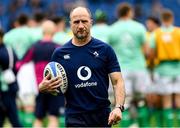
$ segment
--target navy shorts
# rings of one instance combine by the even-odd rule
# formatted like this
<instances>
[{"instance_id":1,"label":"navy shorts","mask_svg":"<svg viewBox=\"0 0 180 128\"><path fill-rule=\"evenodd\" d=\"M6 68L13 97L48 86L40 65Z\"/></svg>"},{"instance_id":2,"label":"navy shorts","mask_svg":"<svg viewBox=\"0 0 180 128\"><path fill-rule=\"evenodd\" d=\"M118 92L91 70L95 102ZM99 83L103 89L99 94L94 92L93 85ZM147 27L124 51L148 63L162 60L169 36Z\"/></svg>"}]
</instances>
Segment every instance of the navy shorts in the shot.
<instances>
[{"instance_id":1,"label":"navy shorts","mask_svg":"<svg viewBox=\"0 0 180 128\"><path fill-rule=\"evenodd\" d=\"M59 111L60 107L64 107L64 96L62 94L55 96L51 94L47 93L39 93L37 97L36 98L35 114L36 117L40 119L44 118L46 115L47 114L55 116L59 116Z\"/></svg>"},{"instance_id":2,"label":"navy shorts","mask_svg":"<svg viewBox=\"0 0 180 128\"><path fill-rule=\"evenodd\" d=\"M110 109L100 109L98 110L86 112L75 114L70 114L66 115L65 124L66 122L66 127L110 127L112 126L108 125L108 120L110 112Z\"/></svg>"},{"instance_id":3,"label":"navy shorts","mask_svg":"<svg viewBox=\"0 0 180 128\"><path fill-rule=\"evenodd\" d=\"M5 118L8 117L10 122L12 123L10 124L14 127L22 127L22 126L19 119L18 114L18 112L16 102L16 93L10 92L3 92L0 97L0 127L3 127L4 121L5 123Z\"/></svg>"}]
</instances>

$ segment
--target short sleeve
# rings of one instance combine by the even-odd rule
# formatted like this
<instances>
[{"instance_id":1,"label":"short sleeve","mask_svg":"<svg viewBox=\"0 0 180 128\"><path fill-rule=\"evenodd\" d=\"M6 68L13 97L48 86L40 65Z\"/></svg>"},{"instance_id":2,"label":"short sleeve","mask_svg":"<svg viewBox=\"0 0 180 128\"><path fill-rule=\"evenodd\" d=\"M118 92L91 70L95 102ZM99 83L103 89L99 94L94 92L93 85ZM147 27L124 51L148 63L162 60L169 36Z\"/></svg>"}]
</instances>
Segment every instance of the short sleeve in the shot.
<instances>
[{"instance_id":1,"label":"short sleeve","mask_svg":"<svg viewBox=\"0 0 180 128\"><path fill-rule=\"evenodd\" d=\"M51 61L53 61L57 62L58 56L58 48L56 48L53 53L51 57Z\"/></svg>"},{"instance_id":2,"label":"short sleeve","mask_svg":"<svg viewBox=\"0 0 180 128\"><path fill-rule=\"evenodd\" d=\"M110 45L107 49L107 53L106 51L107 57L107 61L108 59L107 65L108 73L116 72L120 72L121 71L119 63L116 55L114 51Z\"/></svg>"}]
</instances>

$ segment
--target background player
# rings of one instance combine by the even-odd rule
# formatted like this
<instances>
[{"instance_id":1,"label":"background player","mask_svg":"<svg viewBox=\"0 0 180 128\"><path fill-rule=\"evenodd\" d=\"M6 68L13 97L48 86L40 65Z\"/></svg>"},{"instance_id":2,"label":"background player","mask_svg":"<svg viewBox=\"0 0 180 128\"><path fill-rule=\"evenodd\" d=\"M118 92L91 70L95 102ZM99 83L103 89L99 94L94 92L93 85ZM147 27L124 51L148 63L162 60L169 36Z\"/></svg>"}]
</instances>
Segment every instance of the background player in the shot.
<instances>
[{"instance_id":1,"label":"background player","mask_svg":"<svg viewBox=\"0 0 180 128\"><path fill-rule=\"evenodd\" d=\"M42 23L43 38L38 42L31 47L28 51L24 57L21 61L17 63L17 66L21 66L26 63L30 61L33 61L35 66L35 70L36 80L37 84L39 84L43 78L43 71L46 65L50 60L52 54L55 48L59 46L53 42L52 43L52 38L55 32L55 24L51 21L47 20ZM34 127L43 127L43 120L48 114L48 127L58 127L58 119L60 107L64 107L64 97L60 94L56 96L54 96L50 94L39 93L36 98L35 112L35 116L36 118L34 123Z\"/></svg>"},{"instance_id":2,"label":"background player","mask_svg":"<svg viewBox=\"0 0 180 128\"><path fill-rule=\"evenodd\" d=\"M131 105L132 101L137 102L137 116L133 115L135 120L136 116L138 118L139 126L143 127L147 126L147 120L148 115L144 100L146 90L151 81L148 73L146 67L146 63L144 54L147 52L146 36L146 30L143 24L133 20L133 13L134 15L133 9L130 4L126 3L122 3L118 5L117 10L117 14L119 19L114 23L111 26L110 36L110 40L109 42L112 46L114 49L116 53L121 66L123 77L125 81L126 93L126 99L125 107L128 108L123 114L126 117L123 124L123 120L122 123L123 127L128 127L132 122L132 117L130 117L130 111L133 106Z\"/></svg>"},{"instance_id":3,"label":"background player","mask_svg":"<svg viewBox=\"0 0 180 128\"><path fill-rule=\"evenodd\" d=\"M180 85L179 87L180 79L180 75L179 71L180 67L180 38L180 29L177 27L173 26L174 16L173 17L173 12L167 9L162 12L161 17L162 26L155 31L154 32L150 40L151 46L154 50L155 58L157 58L158 63L155 68L154 71L154 80L156 84L156 92L161 95L162 99L162 104L163 108L162 113L164 126L167 127L172 127L173 125L173 120L175 115L173 113L173 92L175 95L175 105L177 109L177 115L179 115L180 101L178 100L180 91ZM178 118L178 123L179 121L179 116L177 116Z\"/></svg>"},{"instance_id":4,"label":"background player","mask_svg":"<svg viewBox=\"0 0 180 128\"><path fill-rule=\"evenodd\" d=\"M3 42L3 36L4 34L2 30L0 28L0 127L4 127L3 126L6 118L7 116L10 122L13 127L22 127L22 126L19 119L18 114L17 106L16 101L18 89L18 84L16 78L17 70L16 72L15 65L16 61L18 60L16 55L12 48L8 46L8 48ZM8 78L13 75L15 77L13 81L9 81L11 80L4 77L5 72L6 70L6 77L8 74ZM13 71L8 73L7 70Z\"/></svg>"}]
</instances>

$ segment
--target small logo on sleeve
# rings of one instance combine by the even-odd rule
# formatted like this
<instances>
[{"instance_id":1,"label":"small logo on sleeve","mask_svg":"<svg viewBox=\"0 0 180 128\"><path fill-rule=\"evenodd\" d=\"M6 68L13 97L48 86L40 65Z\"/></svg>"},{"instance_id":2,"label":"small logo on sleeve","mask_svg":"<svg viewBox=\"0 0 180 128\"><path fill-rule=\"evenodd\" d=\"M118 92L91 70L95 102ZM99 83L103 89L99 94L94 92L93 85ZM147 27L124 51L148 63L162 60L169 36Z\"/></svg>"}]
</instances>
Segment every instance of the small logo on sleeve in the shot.
<instances>
[{"instance_id":1,"label":"small logo on sleeve","mask_svg":"<svg viewBox=\"0 0 180 128\"><path fill-rule=\"evenodd\" d=\"M70 54L66 54L65 56L64 54L64 59L70 59Z\"/></svg>"}]
</instances>

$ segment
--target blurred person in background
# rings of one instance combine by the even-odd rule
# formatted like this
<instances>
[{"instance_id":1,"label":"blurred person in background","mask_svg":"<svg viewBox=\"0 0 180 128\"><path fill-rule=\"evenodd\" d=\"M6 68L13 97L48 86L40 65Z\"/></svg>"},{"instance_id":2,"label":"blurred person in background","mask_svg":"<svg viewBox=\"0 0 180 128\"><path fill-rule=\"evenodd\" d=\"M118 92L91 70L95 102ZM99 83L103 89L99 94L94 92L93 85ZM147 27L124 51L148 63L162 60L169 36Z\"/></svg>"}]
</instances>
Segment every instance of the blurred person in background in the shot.
<instances>
[{"instance_id":1,"label":"blurred person in background","mask_svg":"<svg viewBox=\"0 0 180 128\"><path fill-rule=\"evenodd\" d=\"M161 18L162 26L159 28L155 30L150 39L150 45L151 47L154 51L154 58L156 58L157 62L155 63L157 63L154 69L154 79L156 86L156 91L160 96L161 94L162 102L162 113L161 117L163 117L163 122L162 126L169 127L173 127L174 118L177 117L178 126L180 126L180 74L180 28L173 25L174 20L174 16L172 11L168 9L164 9L161 14ZM174 104L176 109L174 112L173 107L173 93L174 95Z\"/></svg>"},{"instance_id":2,"label":"blurred person in background","mask_svg":"<svg viewBox=\"0 0 180 128\"><path fill-rule=\"evenodd\" d=\"M145 105L145 96L147 89L147 87L151 84L151 80L147 70L145 58L145 53L148 53L148 48L146 43L146 30L143 24L133 20L133 16L134 12L133 9L129 3L122 3L118 5L117 10L117 14L119 19L113 24L112 24L110 32L109 43L111 44L115 51L122 68L122 74L125 82L126 94L126 99L125 106L126 110L123 114L124 119L120 122L122 127L128 127L137 119L139 126L142 127L148 126L148 110L146 106Z\"/></svg>"},{"instance_id":3,"label":"blurred person in background","mask_svg":"<svg viewBox=\"0 0 180 128\"><path fill-rule=\"evenodd\" d=\"M108 43L109 29L110 31L110 29L107 23L107 14L103 11L99 9L97 9L95 13L95 24L92 26L91 31L92 36L98 39L104 41L102 42ZM115 102L114 98L112 84L110 80L108 81L110 82L109 85L110 83L109 88L109 97L111 104L112 108L115 104Z\"/></svg>"},{"instance_id":4,"label":"blurred person in background","mask_svg":"<svg viewBox=\"0 0 180 128\"><path fill-rule=\"evenodd\" d=\"M26 52L34 42L32 42L32 40L29 27L27 26L28 20L28 16L25 14L20 14L17 19L16 22L16 28L12 29L4 35L3 41L6 45L11 46L14 50L18 57L18 59L22 59L22 58Z\"/></svg>"},{"instance_id":5,"label":"blurred person in background","mask_svg":"<svg viewBox=\"0 0 180 128\"><path fill-rule=\"evenodd\" d=\"M56 44L52 41L53 36L55 32L56 27L54 23L53 22L49 20L45 20L42 24L43 38L31 47L27 52L22 60L17 63L17 68L20 68L22 65L31 61L33 61L35 66L35 72L37 84L39 84L43 78L43 72L46 65L49 62L51 58L51 56L56 47L60 46ZM46 93L39 93L36 98L35 111L35 116L36 118L34 123L34 127L43 127L43 120L46 116L48 113L48 127L58 127L58 121L59 111L60 107L64 107L64 98L62 94L61 93L56 96Z\"/></svg>"},{"instance_id":6,"label":"blurred person in background","mask_svg":"<svg viewBox=\"0 0 180 128\"><path fill-rule=\"evenodd\" d=\"M110 30L108 25L107 24L107 14L101 10L97 9L99 10L96 10L95 15L95 23L92 27L91 30L92 36L103 41L108 43L108 39L109 31Z\"/></svg>"},{"instance_id":7,"label":"blurred person in background","mask_svg":"<svg viewBox=\"0 0 180 128\"><path fill-rule=\"evenodd\" d=\"M35 43L32 39L32 37L37 35L32 35L30 28L28 27L28 23L29 17L25 14L20 14L17 19L16 22L16 28L13 29L6 33L3 39L4 42L7 46L11 46L14 50L18 57L18 59L22 59L25 54L30 47ZM20 77L21 79L20 81L19 78L20 73L18 70L17 78L19 85L19 91L18 93L19 97L18 101L20 101L18 105L19 105L20 109L19 112L21 120L24 126L29 126L26 124L31 124L32 120L32 119L29 118L31 117L33 118L32 112L34 111L34 101L33 99L34 95L32 92L34 91L28 90L28 87L29 87L26 80L24 78L28 79L27 78L28 75L26 71L30 69L28 68L27 68L21 73L25 72L23 76L24 77ZM23 88L25 93L22 92ZM26 92L28 91L31 93L28 93ZM21 84L22 83L24 84Z\"/></svg>"},{"instance_id":8,"label":"blurred person in background","mask_svg":"<svg viewBox=\"0 0 180 128\"><path fill-rule=\"evenodd\" d=\"M12 48L8 46L8 48L3 42L3 36L4 34L2 30L0 28L0 127L3 127L5 120L5 119L7 116L10 122L13 127L22 127L22 126L18 117L18 112L16 102L18 88L18 84L16 79L16 75L15 64L17 60L17 57L15 53Z\"/></svg>"},{"instance_id":9,"label":"blurred person in background","mask_svg":"<svg viewBox=\"0 0 180 128\"><path fill-rule=\"evenodd\" d=\"M160 27L161 23L159 18L155 16L151 15L153 16L148 16L145 22L146 28L147 28L146 37L147 42L149 43L150 37L151 35L154 31L155 30L159 27Z\"/></svg>"},{"instance_id":10,"label":"blurred person in background","mask_svg":"<svg viewBox=\"0 0 180 128\"><path fill-rule=\"evenodd\" d=\"M55 18L54 16L51 20L56 24L56 32L53 37L53 41L61 45L63 45L64 44L72 38L72 34L66 31L66 22L64 17L60 17L56 16Z\"/></svg>"},{"instance_id":11,"label":"blurred person in background","mask_svg":"<svg viewBox=\"0 0 180 128\"><path fill-rule=\"evenodd\" d=\"M30 28L31 32L30 30L31 34L32 42L34 43L42 39L43 35L42 28L41 26L44 21L45 19L46 21L46 17L44 13L42 12L35 12L31 18L29 19L28 24L28 25L31 29Z\"/></svg>"},{"instance_id":12,"label":"blurred person in background","mask_svg":"<svg viewBox=\"0 0 180 128\"><path fill-rule=\"evenodd\" d=\"M34 68L34 64L33 61L30 61L22 66L20 70L19 69L18 74L17 76L20 89L19 91L19 95L20 103L22 107L22 111L21 109L19 113L21 115L21 119L24 126L29 127L31 127L34 120L34 114L35 98L37 94L37 84L35 76ZM33 14L32 17L29 17L27 22L26 25L28 27L27 32L28 33L30 38L31 44L27 49L25 53L27 52L32 45L37 43L38 41L42 39L43 35L42 30L42 26L41 28L42 22L46 19L45 14L39 11ZM23 56L24 58L24 53ZM21 57L20 59L22 59ZM21 34L22 36L22 33ZM24 33L23 34L24 36ZM24 86L25 85L27 86Z\"/></svg>"},{"instance_id":13,"label":"blurred person in background","mask_svg":"<svg viewBox=\"0 0 180 128\"><path fill-rule=\"evenodd\" d=\"M148 89L149 90L147 95L146 96L146 102L149 108L149 115L148 113L149 117L150 124L151 126L151 120L155 115L155 120L156 124L154 125L158 126L162 126L159 124L161 123L159 114L160 112L161 106L161 102L160 97L157 93L156 95L155 85L152 83L151 87L150 85ZM146 37L147 43L150 43L150 37L154 30L156 30L160 25L160 21L158 17L154 16L149 16L146 20L145 24L146 24L147 31L146 33ZM154 59L153 55L151 51L150 53L147 57L146 55L146 60L148 69L151 76L152 82L153 80L153 70L155 66L155 57Z\"/></svg>"}]
</instances>

